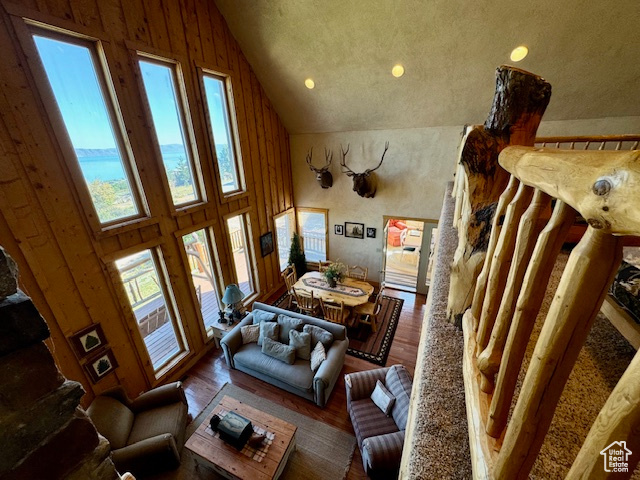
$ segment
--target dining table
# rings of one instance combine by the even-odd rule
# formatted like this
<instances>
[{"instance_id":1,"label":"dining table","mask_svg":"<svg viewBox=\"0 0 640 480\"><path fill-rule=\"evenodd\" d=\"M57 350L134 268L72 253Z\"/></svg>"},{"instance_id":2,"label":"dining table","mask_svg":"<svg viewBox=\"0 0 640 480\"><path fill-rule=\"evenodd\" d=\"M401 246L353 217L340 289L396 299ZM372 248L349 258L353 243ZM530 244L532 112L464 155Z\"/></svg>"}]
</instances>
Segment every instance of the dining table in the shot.
<instances>
[{"instance_id":1,"label":"dining table","mask_svg":"<svg viewBox=\"0 0 640 480\"><path fill-rule=\"evenodd\" d=\"M358 280L348 277L337 283L336 287L330 287L327 281L322 273L315 271L305 273L293 286L296 291L303 290L309 292L313 292L314 298L321 298L324 302L337 303L344 302L345 307L355 307L367 303L371 294L373 293L374 287L366 281Z\"/></svg>"}]
</instances>

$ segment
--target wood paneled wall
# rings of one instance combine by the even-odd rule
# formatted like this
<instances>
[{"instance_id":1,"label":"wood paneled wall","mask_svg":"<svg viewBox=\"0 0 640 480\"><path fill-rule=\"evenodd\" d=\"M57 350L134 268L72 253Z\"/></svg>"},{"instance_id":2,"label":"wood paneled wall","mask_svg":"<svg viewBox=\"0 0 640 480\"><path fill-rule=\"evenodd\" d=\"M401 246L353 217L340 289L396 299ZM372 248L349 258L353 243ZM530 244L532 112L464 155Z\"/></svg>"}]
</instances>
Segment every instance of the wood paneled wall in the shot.
<instances>
[{"instance_id":1,"label":"wood paneled wall","mask_svg":"<svg viewBox=\"0 0 640 480\"><path fill-rule=\"evenodd\" d=\"M231 213L249 209L261 300L281 286L277 252L261 258L259 236L274 230L273 216L293 206L289 136L214 3L206 0L0 0L0 50L4 56L0 66L0 241L20 265L22 285L44 315L52 331L52 350L65 376L82 382L88 393L85 403L104 389L121 383L133 397L155 383L132 312L125 303L111 264L116 257L156 244L162 251L190 350L189 356L159 381L177 378L209 348L198 315L198 309L179 232L211 225L216 239L220 267L225 285L233 279L230 243L225 238L223 218ZM152 213L149 219L112 232L94 233L70 173L74 167L64 140L59 135L62 121L51 110L53 100L45 88L33 46L28 44L22 17L101 39L141 180ZM176 214L171 204L141 85L135 69L136 49L177 60L181 63L208 202ZM229 201L221 199L215 178L213 146L209 138L197 67L228 74L231 78L247 192ZM77 330L100 321L120 367L92 386L66 339Z\"/></svg>"}]
</instances>

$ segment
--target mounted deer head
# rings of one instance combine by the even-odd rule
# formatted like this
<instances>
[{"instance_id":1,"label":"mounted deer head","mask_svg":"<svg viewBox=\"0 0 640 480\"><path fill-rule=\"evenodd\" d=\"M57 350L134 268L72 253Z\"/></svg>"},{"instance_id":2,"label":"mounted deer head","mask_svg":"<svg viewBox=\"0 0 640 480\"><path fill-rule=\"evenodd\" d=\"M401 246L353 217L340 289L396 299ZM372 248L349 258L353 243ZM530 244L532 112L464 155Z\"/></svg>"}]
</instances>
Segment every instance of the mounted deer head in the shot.
<instances>
[{"instance_id":1,"label":"mounted deer head","mask_svg":"<svg viewBox=\"0 0 640 480\"><path fill-rule=\"evenodd\" d=\"M328 153L325 147L325 161L326 165L319 169L315 167L312 163L312 147L306 157L306 161L312 171L316 173L316 179L320 185L323 189L327 189L331 187L333 183L333 178L331 172L328 171L332 161L332 153L330 150Z\"/></svg>"},{"instance_id":2,"label":"mounted deer head","mask_svg":"<svg viewBox=\"0 0 640 480\"><path fill-rule=\"evenodd\" d=\"M349 151L349 144L345 152L341 145L342 156L341 165L343 168L342 172L353 178L353 190L357 192L361 197L368 198L374 198L377 188L377 177L374 172L380 167L384 159L385 154L389 147L389 143L388 140L385 144L385 148L379 163L375 168L366 170L362 173L354 173L346 164L346 156Z\"/></svg>"}]
</instances>

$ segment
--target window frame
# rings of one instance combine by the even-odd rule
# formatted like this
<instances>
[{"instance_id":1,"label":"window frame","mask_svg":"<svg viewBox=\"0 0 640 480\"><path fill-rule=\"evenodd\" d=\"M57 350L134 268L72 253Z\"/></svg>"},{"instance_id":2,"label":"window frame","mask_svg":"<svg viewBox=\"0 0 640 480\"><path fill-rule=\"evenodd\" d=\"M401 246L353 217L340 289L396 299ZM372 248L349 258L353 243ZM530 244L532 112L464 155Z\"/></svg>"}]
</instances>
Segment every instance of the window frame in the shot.
<instances>
[{"instance_id":1,"label":"window frame","mask_svg":"<svg viewBox=\"0 0 640 480\"><path fill-rule=\"evenodd\" d=\"M278 261L278 265L281 274L284 270L280 265L280 248L279 244L277 240L277 220L282 217L288 215L293 214L293 220L292 224L294 233L298 233L297 211L295 207L292 207L280 213L273 216L273 229L275 233L276 239L275 243L276 247Z\"/></svg>"},{"instance_id":2,"label":"window frame","mask_svg":"<svg viewBox=\"0 0 640 480\"><path fill-rule=\"evenodd\" d=\"M214 70L201 66L197 66L198 79L200 86L204 117L207 127L207 134L210 144L210 149L213 160L213 164L215 180L218 190L221 204L227 203L248 195L246 184L245 168L242 154L239 129L237 120L236 107L233 91L233 83L231 73L226 73L222 72L218 69ZM226 113L228 118L231 140L235 161L233 162L238 183L238 188L228 192L223 192L220 170L213 131L212 119L208 104L205 84L204 82L205 76L212 77L223 81L226 99Z\"/></svg>"},{"instance_id":3,"label":"window frame","mask_svg":"<svg viewBox=\"0 0 640 480\"><path fill-rule=\"evenodd\" d=\"M243 305L247 306L253 302L260 294L259 276L257 270L257 264L253 239L253 232L251 220L251 208L248 207L228 214L223 217L224 227L231 266L232 282L239 285L237 275L235 260L233 256L233 251L231 243L231 235L229 230L228 219L239 216L243 219L244 225L244 231L245 243L248 250L246 253L249 264L248 271L252 287L252 292L243 298ZM224 284L225 291L228 284Z\"/></svg>"},{"instance_id":4,"label":"window frame","mask_svg":"<svg viewBox=\"0 0 640 480\"><path fill-rule=\"evenodd\" d=\"M111 233L116 234L129 229L131 225L155 221L151 215L135 158L108 63L104 40L27 18L21 18L29 41L21 42L28 52L28 62L42 102L50 122L52 131L61 150L63 159L75 191L79 197L81 207L96 237ZM137 214L119 218L108 222L101 222L81 167L58 103L34 39L36 35L87 48L89 52L114 136L122 161L122 166L130 186L134 205L138 210Z\"/></svg>"},{"instance_id":5,"label":"window frame","mask_svg":"<svg viewBox=\"0 0 640 480\"><path fill-rule=\"evenodd\" d=\"M153 127L152 131L153 145L160 168L164 184L164 190L169 204L174 212L180 213L208 203L208 198L202 168L202 160L198 150L191 112L187 93L184 73L181 62L176 58L155 53L133 47L133 51L135 71L138 77L138 86L141 93L147 120ZM140 66L140 60L171 68L172 74L172 82L177 99L180 121L185 144L185 148L193 177L196 199L178 205L174 203L167 173L164 163L149 101Z\"/></svg>"},{"instance_id":6,"label":"window frame","mask_svg":"<svg viewBox=\"0 0 640 480\"><path fill-rule=\"evenodd\" d=\"M329 251L329 219L328 221L329 214L329 210L327 209L312 207L295 207L296 217L296 230L299 235L301 239L302 249L306 255L305 243L305 239L303 235L299 220L299 215L301 212L318 213L323 213L325 220L325 245L326 249L325 254L325 261L331 258ZM315 261L311 261L307 260L307 264L318 265L319 262Z\"/></svg>"}]
</instances>

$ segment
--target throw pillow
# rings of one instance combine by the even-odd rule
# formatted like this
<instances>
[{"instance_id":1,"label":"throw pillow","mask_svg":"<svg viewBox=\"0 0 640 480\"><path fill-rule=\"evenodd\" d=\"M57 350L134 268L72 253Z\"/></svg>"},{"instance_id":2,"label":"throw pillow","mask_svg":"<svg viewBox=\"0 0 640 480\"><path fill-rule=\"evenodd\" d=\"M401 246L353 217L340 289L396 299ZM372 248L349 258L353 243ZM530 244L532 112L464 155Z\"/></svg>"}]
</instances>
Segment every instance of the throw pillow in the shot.
<instances>
[{"instance_id":1,"label":"throw pillow","mask_svg":"<svg viewBox=\"0 0 640 480\"><path fill-rule=\"evenodd\" d=\"M267 322L272 322L276 321L277 314L258 309L254 309L252 312L253 316L253 324L258 324L264 321Z\"/></svg>"},{"instance_id":2,"label":"throw pillow","mask_svg":"<svg viewBox=\"0 0 640 480\"><path fill-rule=\"evenodd\" d=\"M288 344L289 342L289 332L292 330L296 330L301 331L304 323L301 319L295 318L288 316L280 314L277 319L277 323L280 325L279 340L281 343Z\"/></svg>"},{"instance_id":3,"label":"throw pillow","mask_svg":"<svg viewBox=\"0 0 640 480\"><path fill-rule=\"evenodd\" d=\"M260 325L256 324L257 325L247 325L241 327L241 333L243 344L257 342L259 337L260 331Z\"/></svg>"},{"instance_id":4,"label":"throw pillow","mask_svg":"<svg viewBox=\"0 0 640 480\"><path fill-rule=\"evenodd\" d=\"M262 349L262 353L277 359L288 364L293 364L295 360L295 348L291 346L283 344L277 341L275 341L267 337L263 339Z\"/></svg>"},{"instance_id":5,"label":"throw pillow","mask_svg":"<svg viewBox=\"0 0 640 480\"><path fill-rule=\"evenodd\" d=\"M273 340L277 340L278 338L279 325L277 323L268 321L262 321L259 325L259 331L260 329L259 337L257 343L260 347L261 346L265 337L269 338Z\"/></svg>"},{"instance_id":6,"label":"throw pillow","mask_svg":"<svg viewBox=\"0 0 640 480\"><path fill-rule=\"evenodd\" d=\"M377 380L376 386L374 390L371 395L371 399L386 416L389 416L392 408L395 402L395 398L387 389L380 380Z\"/></svg>"},{"instance_id":7,"label":"throw pillow","mask_svg":"<svg viewBox=\"0 0 640 480\"><path fill-rule=\"evenodd\" d=\"M325 349L329 349L329 348L333 342L333 335L325 329L318 327L314 325L307 324L303 326L303 331L311 334L311 344L315 346L318 341L322 343Z\"/></svg>"},{"instance_id":8,"label":"throw pillow","mask_svg":"<svg viewBox=\"0 0 640 480\"><path fill-rule=\"evenodd\" d=\"M386 387L396 400L391 410L391 414L396 424L400 430L405 430L407 421L412 384L411 378L405 367L401 365L393 365L387 372L384 383Z\"/></svg>"},{"instance_id":9,"label":"throw pillow","mask_svg":"<svg viewBox=\"0 0 640 480\"><path fill-rule=\"evenodd\" d=\"M323 345L319 340L311 353L310 358L310 365L312 372L316 372L321 364L326 358L325 350Z\"/></svg>"},{"instance_id":10,"label":"throw pillow","mask_svg":"<svg viewBox=\"0 0 640 480\"><path fill-rule=\"evenodd\" d=\"M289 345L294 347L296 351L296 356L301 359L306 360L310 360L311 342L311 336L309 333L301 332L294 330L290 330L289 335Z\"/></svg>"}]
</instances>

